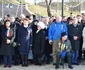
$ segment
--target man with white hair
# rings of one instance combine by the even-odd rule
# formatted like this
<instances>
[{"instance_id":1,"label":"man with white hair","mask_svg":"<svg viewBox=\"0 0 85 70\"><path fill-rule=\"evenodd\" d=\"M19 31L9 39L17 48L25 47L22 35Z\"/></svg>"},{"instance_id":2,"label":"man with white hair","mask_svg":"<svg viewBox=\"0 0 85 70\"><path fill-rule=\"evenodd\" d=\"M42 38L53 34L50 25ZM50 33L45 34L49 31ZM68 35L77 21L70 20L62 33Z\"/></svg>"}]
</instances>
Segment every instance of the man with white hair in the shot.
<instances>
[{"instance_id":1,"label":"man with white hair","mask_svg":"<svg viewBox=\"0 0 85 70\"><path fill-rule=\"evenodd\" d=\"M58 40L59 39L61 38L61 34L62 32L66 32L67 35L67 29L66 25L62 22L62 17L61 16L57 16L56 18L56 22L53 22L50 26L48 34L49 42L49 44L52 44L53 42L53 48L52 46L53 50L53 64L57 63L56 62L56 48Z\"/></svg>"},{"instance_id":2,"label":"man with white hair","mask_svg":"<svg viewBox=\"0 0 85 70\"><path fill-rule=\"evenodd\" d=\"M50 62L51 58L51 55L50 55L52 52L52 45L49 44L48 36L49 24L50 26L49 21L49 17L44 17L42 21L44 22L45 26L44 30L46 34L46 39L45 46L45 50L46 62L48 64L50 64L51 60Z\"/></svg>"}]
</instances>

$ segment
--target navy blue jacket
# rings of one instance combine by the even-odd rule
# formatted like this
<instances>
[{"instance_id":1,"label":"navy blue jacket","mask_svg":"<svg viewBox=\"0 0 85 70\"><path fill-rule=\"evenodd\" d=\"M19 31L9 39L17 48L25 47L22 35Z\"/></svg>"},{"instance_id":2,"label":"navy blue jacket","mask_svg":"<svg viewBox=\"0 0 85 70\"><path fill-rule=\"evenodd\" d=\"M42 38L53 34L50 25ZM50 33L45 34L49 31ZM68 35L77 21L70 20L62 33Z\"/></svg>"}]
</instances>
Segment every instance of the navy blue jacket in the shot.
<instances>
[{"instance_id":1,"label":"navy blue jacket","mask_svg":"<svg viewBox=\"0 0 85 70\"><path fill-rule=\"evenodd\" d=\"M18 32L18 38L17 36L18 40L18 44L20 44L19 49L19 51L23 54L25 53L23 52L28 52L30 48L30 47L32 44L32 30L30 26L26 28L22 26L20 26Z\"/></svg>"}]
</instances>

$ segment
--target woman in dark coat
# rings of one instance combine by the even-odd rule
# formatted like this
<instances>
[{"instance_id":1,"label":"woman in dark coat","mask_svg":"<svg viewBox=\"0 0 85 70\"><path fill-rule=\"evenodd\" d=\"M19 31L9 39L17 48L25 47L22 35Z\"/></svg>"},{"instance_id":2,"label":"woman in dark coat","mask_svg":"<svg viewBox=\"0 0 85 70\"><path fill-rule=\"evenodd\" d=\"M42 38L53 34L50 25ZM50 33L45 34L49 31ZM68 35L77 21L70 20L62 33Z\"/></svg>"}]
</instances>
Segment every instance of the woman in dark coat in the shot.
<instances>
[{"instance_id":1,"label":"woman in dark coat","mask_svg":"<svg viewBox=\"0 0 85 70\"><path fill-rule=\"evenodd\" d=\"M4 67L8 67L6 66L11 67L12 59L13 53L14 55L12 44L13 46L14 37L15 39L15 34L14 29L10 27L11 23L10 20L6 20L3 28L2 27L1 35L2 39L2 43L0 51L1 56L2 55L4 55Z\"/></svg>"},{"instance_id":2,"label":"woman in dark coat","mask_svg":"<svg viewBox=\"0 0 85 70\"><path fill-rule=\"evenodd\" d=\"M30 48L31 45L32 47L32 31L31 27L30 27L28 22L26 18L25 20L24 18L23 25L19 27L18 33L18 37L16 38L18 38L19 50L21 56L22 62L22 66L28 66L27 62L29 50Z\"/></svg>"},{"instance_id":3,"label":"woman in dark coat","mask_svg":"<svg viewBox=\"0 0 85 70\"><path fill-rule=\"evenodd\" d=\"M38 59L40 58L40 55L44 53L45 41L46 36L45 35L45 31L41 29L44 29L45 26L43 22L38 22L37 26L38 25L37 31L34 37L34 42L33 49L34 57L34 61L35 65L39 65L40 64Z\"/></svg>"},{"instance_id":4,"label":"woman in dark coat","mask_svg":"<svg viewBox=\"0 0 85 70\"><path fill-rule=\"evenodd\" d=\"M77 60L78 60L79 51L78 53L78 51L80 47L80 40L82 36L82 28L80 24L78 24L77 19L78 18L73 18L73 24L69 25L68 30L69 38L71 42L72 48L72 62L75 64L79 64Z\"/></svg>"}]
</instances>

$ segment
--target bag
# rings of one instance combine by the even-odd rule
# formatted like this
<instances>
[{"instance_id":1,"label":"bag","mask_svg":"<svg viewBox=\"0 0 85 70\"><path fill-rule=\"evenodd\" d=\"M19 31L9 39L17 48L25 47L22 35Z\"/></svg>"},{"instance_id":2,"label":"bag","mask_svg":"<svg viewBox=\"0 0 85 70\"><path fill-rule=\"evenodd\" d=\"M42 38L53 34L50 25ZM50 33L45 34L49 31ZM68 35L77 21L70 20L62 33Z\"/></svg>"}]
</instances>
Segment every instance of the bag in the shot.
<instances>
[{"instance_id":1,"label":"bag","mask_svg":"<svg viewBox=\"0 0 85 70\"><path fill-rule=\"evenodd\" d=\"M33 53L31 49L30 48L28 55L28 59L33 60Z\"/></svg>"},{"instance_id":2,"label":"bag","mask_svg":"<svg viewBox=\"0 0 85 70\"><path fill-rule=\"evenodd\" d=\"M13 42L12 47L17 47L18 44L15 42Z\"/></svg>"},{"instance_id":3,"label":"bag","mask_svg":"<svg viewBox=\"0 0 85 70\"><path fill-rule=\"evenodd\" d=\"M44 54L42 56L38 58L38 60L40 64L44 63L45 59L46 58Z\"/></svg>"},{"instance_id":4,"label":"bag","mask_svg":"<svg viewBox=\"0 0 85 70\"><path fill-rule=\"evenodd\" d=\"M38 60L40 64L44 63L44 62L46 59L46 57L43 51L44 50L42 50L38 59Z\"/></svg>"}]
</instances>

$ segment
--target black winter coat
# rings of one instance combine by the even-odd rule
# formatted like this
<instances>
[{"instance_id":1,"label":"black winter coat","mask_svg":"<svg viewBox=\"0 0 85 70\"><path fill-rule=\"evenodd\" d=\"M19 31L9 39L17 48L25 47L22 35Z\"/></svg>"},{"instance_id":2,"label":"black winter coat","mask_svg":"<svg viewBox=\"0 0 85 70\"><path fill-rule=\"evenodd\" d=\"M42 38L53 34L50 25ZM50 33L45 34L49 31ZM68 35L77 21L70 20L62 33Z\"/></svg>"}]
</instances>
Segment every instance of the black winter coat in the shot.
<instances>
[{"instance_id":1,"label":"black winter coat","mask_svg":"<svg viewBox=\"0 0 85 70\"><path fill-rule=\"evenodd\" d=\"M15 32L13 28L10 29L10 32L11 36L9 37L8 38L5 34L7 29L4 27L3 27L1 31L2 42L0 50L0 55L13 55L14 53L14 48L12 47L14 40L15 36ZM9 44L6 43L7 38L8 39L11 40L11 43Z\"/></svg>"},{"instance_id":2,"label":"black winter coat","mask_svg":"<svg viewBox=\"0 0 85 70\"><path fill-rule=\"evenodd\" d=\"M34 54L42 54L40 53L44 52L45 45L46 35L44 30L41 30L37 33L36 34L34 37L34 41L33 50Z\"/></svg>"}]
</instances>

